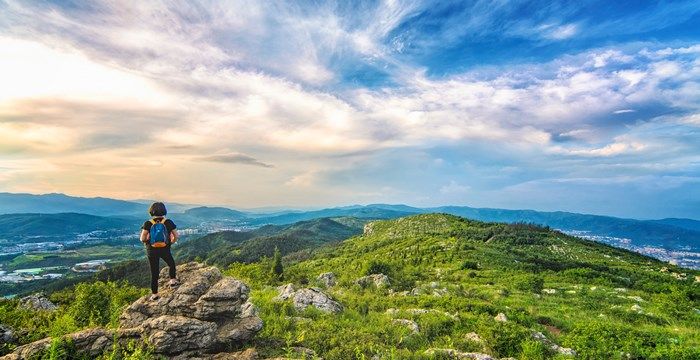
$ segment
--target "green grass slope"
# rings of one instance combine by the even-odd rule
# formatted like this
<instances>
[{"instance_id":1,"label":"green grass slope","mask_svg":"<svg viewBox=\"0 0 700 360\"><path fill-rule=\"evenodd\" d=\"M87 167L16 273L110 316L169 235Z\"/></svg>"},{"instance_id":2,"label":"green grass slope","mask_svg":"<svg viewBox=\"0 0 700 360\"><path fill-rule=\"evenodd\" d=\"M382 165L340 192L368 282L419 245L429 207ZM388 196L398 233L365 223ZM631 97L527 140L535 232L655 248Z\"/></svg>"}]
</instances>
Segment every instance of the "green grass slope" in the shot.
<instances>
[{"instance_id":1,"label":"green grass slope","mask_svg":"<svg viewBox=\"0 0 700 360\"><path fill-rule=\"evenodd\" d=\"M326 359L367 359L376 355L389 359L427 359L426 349L447 348L488 353L494 356L533 359L562 358L531 337L531 331L540 331L557 344L572 348L584 359L695 359L700 357L700 290L695 278L700 272L677 268L635 253L572 237L542 227L478 222L443 214L425 214L367 224L363 235L317 249L307 261L286 261L282 281L271 276L269 261L251 264L233 264L227 273L248 280L253 286L253 301L260 306L265 327L255 342L263 354L278 355L282 349L300 346L311 348ZM329 270L337 275L340 284L325 291L346 307L342 313L333 315L311 310L296 312L290 304L272 301L277 292L274 286L287 282L320 286L315 276ZM353 282L361 276L382 271L391 278L389 288L363 288ZM414 320L421 330L414 334L404 325L392 321L398 318ZM466 334L477 333L485 343L471 342ZM506 314L507 322L493 320L498 313Z\"/></svg>"},{"instance_id":2,"label":"green grass slope","mask_svg":"<svg viewBox=\"0 0 700 360\"><path fill-rule=\"evenodd\" d=\"M299 222L291 225L281 226L268 225L249 232L239 232L229 231L213 233L199 239L192 240L183 244L175 252L176 258L182 261L198 259L213 264L224 266L236 262L253 262L258 260L262 257L271 257L276 246L284 255L302 250L316 247L328 243L340 241L360 233L364 222L350 218L321 218L312 220Z\"/></svg>"}]
</instances>

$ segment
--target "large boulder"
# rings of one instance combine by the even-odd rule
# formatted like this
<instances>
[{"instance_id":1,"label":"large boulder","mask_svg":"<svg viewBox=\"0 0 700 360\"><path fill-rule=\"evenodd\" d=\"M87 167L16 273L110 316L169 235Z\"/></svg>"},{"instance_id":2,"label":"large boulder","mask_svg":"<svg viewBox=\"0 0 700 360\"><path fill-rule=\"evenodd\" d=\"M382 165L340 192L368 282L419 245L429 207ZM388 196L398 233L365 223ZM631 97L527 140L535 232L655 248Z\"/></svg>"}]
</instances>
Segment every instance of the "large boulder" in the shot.
<instances>
[{"instance_id":1,"label":"large boulder","mask_svg":"<svg viewBox=\"0 0 700 360\"><path fill-rule=\"evenodd\" d=\"M167 268L160 273L160 299L152 301L149 294L137 300L125 309L119 319L119 328L115 330L97 329L90 329L64 336L73 343L77 351L94 357L110 347L114 340L124 345L130 341L144 341L151 345L156 353L172 359L213 359L216 353L234 347L239 347L254 336L263 326L262 320L258 317L257 309L249 300L249 289L247 285L238 280L223 276L217 268L197 263L189 263L178 266L178 276L182 285L175 288L167 287ZM26 359L34 357L46 349L51 343L51 339L44 339L33 343L18 347L14 352L0 359ZM217 359L233 359L241 357L232 353L219 353Z\"/></svg>"},{"instance_id":2,"label":"large boulder","mask_svg":"<svg viewBox=\"0 0 700 360\"><path fill-rule=\"evenodd\" d=\"M58 307L45 297L44 293L38 293L27 296L20 299L20 306L24 308L35 310L52 311L56 310Z\"/></svg>"},{"instance_id":3,"label":"large boulder","mask_svg":"<svg viewBox=\"0 0 700 360\"><path fill-rule=\"evenodd\" d=\"M279 293L275 300L282 301L291 299L295 309L302 310L309 306L315 307L322 311L333 313L341 312L343 309L342 305L335 301L329 296L317 288L304 288L296 290L292 283L278 287Z\"/></svg>"}]
</instances>

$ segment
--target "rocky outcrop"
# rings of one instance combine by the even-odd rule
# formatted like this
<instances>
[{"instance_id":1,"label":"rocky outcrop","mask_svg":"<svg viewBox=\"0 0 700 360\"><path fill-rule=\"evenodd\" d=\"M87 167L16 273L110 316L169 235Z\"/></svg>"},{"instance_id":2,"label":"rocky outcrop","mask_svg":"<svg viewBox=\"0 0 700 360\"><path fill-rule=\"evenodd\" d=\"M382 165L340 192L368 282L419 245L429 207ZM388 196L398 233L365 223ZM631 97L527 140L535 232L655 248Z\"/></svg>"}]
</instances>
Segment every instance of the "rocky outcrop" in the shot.
<instances>
[{"instance_id":1,"label":"rocky outcrop","mask_svg":"<svg viewBox=\"0 0 700 360\"><path fill-rule=\"evenodd\" d=\"M333 313L341 312L343 309L342 305L332 299L318 288L304 288L296 290L292 283L278 287L279 293L275 300L282 301L291 299L295 309L302 310L309 306L315 307L322 311Z\"/></svg>"},{"instance_id":2,"label":"rocky outcrop","mask_svg":"<svg viewBox=\"0 0 700 360\"><path fill-rule=\"evenodd\" d=\"M178 273L181 283L179 287L172 289L167 286L167 267L161 272L160 299L153 301L147 296L140 298L124 310L119 320L119 328L114 330L100 329L90 329L64 336L71 341L79 352L95 356L112 346L114 341L124 344L134 340L148 342L153 348L155 353L173 359L244 359L240 353L217 353L233 346L239 346L254 336L263 326L262 320L258 317L256 307L248 300L249 289L247 285L235 279L223 276L217 268L197 263L188 263L178 266ZM14 352L2 359L25 359L34 357L46 349L51 343L51 339L45 339L16 348Z\"/></svg>"},{"instance_id":3,"label":"rocky outcrop","mask_svg":"<svg viewBox=\"0 0 700 360\"><path fill-rule=\"evenodd\" d=\"M384 274L371 274L369 275L358 278L355 282L358 285L362 287L367 287L374 284L377 288L386 287L390 287L390 281L388 276Z\"/></svg>"},{"instance_id":4,"label":"rocky outcrop","mask_svg":"<svg viewBox=\"0 0 700 360\"><path fill-rule=\"evenodd\" d=\"M96 357L112 345L114 336L114 331L101 328L94 328L81 331L64 336L63 339L73 343L76 349L91 357ZM46 338L41 340L17 347L13 352L0 358L4 360L13 360L32 359L37 358L51 346L52 338Z\"/></svg>"},{"instance_id":5,"label":"rocky outcrop","mask_svg":"<svg viewBox=\"0 0 700 360\"><path fill-rule=\"evenodd\" d=\"M26 296L20 299L20 306L28 309L48 311L53 311L57 309L57 306L47 299L43 293L31 294L33 295Z\"/></svg>"},{"instance_id":6,"label":"rocky outcrop","mask_svg":"<svg viewBox=\"0 0 700 360\"><path fill-rule=\"evenodd\" d=\"M327 272L319 275L317 278L324 286L328 287L332 287L336 285L337 283L335 274L332 272Z\"/></svg>"}]
</instances>

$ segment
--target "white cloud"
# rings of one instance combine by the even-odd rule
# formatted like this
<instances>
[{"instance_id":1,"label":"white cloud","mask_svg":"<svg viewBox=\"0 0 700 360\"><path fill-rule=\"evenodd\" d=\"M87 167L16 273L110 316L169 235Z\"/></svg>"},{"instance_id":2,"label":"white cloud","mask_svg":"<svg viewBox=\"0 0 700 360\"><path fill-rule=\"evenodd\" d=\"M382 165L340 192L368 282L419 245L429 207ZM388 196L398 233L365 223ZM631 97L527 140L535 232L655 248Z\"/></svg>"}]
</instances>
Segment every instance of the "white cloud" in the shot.
<instances>
[{"instance_id":1,"label":"white cloud","mask_svg":"<svg viewBox=\"0 0 700 360\"><path fill-rule=\"evenodd\" d=\"M5 85L0 88L0 107L7 106L16 100L59 97L67 100L78 101L87 101L99 104L110 103L130 103L142 107L156 107L174 104L173 98L154 82L124 70L95 62L76 50L55 49L37 42L17 39L0 35L0 46L3 50L3 54L0 58L0 77Z\"/></svg>"},{"instance_id":2,"label":"white cloud","mask_svg":"<svg viewBox=\"0 0 700 360\"><path fill-rule=\"evenodd\" d=\"M471 186L460 184L453 180L452 179L449 183L443 186L439 190L439 192L444 195L463 195L469 192Z\"/></svg>"},{"instance_id":3,"label":"white cloud","mask_svg":"<svg viewBox=\"0 0 700 360\"><path fill-rule=\"evenodd\" d=\"M544 36L548 38L559 40L567 39L573 37L578 31L578 26L575 24L567 24L563 25L557 26L552 29L547 31Z\"/></svg>"}]
</instances>

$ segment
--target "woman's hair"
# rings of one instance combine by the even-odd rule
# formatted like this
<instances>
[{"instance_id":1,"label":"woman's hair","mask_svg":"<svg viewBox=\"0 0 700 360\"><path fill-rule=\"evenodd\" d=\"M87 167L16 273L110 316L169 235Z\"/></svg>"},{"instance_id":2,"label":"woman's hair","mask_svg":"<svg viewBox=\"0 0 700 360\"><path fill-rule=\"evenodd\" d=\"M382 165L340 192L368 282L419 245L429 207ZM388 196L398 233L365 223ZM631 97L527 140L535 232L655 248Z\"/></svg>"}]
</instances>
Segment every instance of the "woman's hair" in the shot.
<instances>
[{"instance_id":1,"label":"woman's hair","mask_svg":"<svg viewBox=\"0 0 700 360\"><path fill-rule=\"evenodd\" d=\"M154 202L149 208L149 214L152 216L164 216L167 214L167 210L163 202Z\"/></svg>"}]
</instances>

